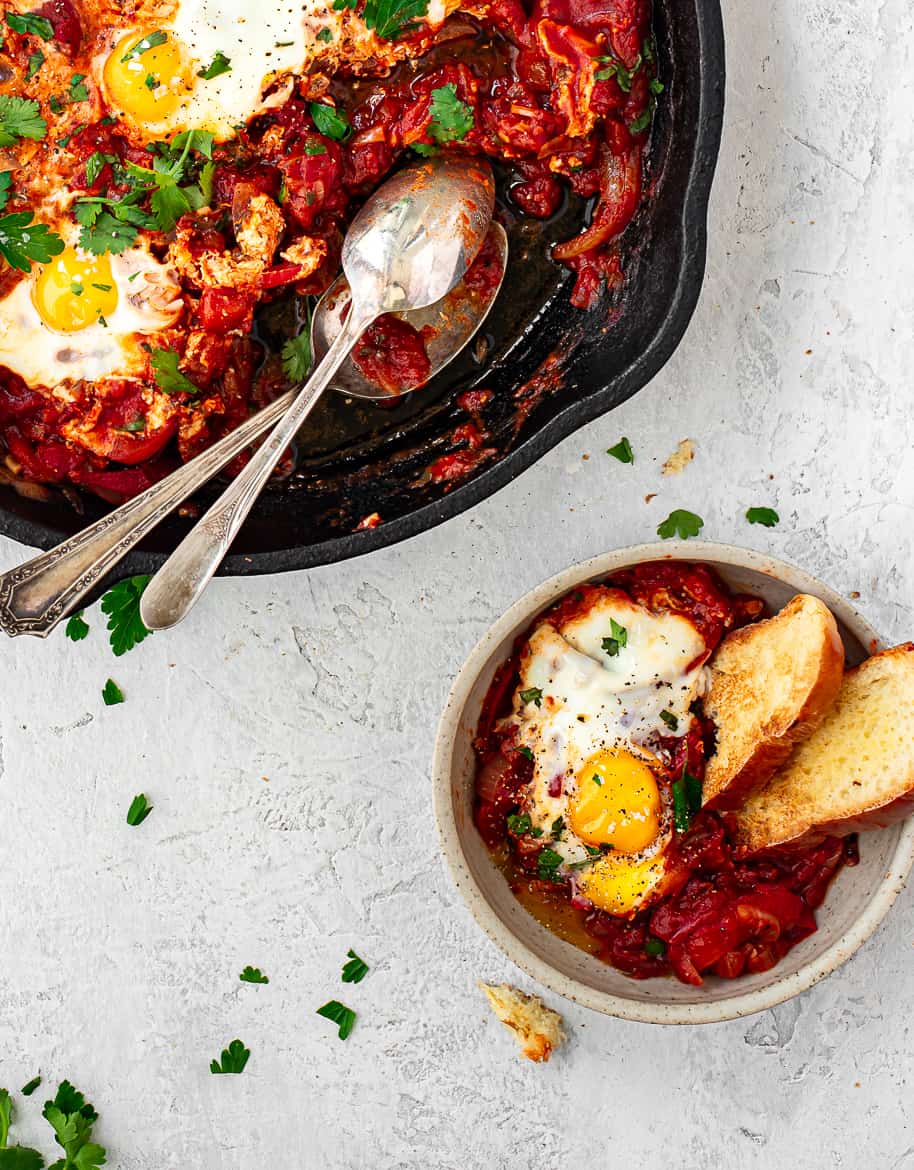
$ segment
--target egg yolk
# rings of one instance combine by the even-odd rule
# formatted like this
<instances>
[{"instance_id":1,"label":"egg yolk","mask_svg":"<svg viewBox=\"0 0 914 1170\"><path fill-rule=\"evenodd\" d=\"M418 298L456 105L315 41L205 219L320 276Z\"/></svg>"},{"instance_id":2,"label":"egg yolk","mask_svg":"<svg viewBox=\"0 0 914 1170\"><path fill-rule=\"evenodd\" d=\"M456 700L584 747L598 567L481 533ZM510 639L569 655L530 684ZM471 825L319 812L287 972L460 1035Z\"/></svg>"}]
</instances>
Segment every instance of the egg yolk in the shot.
<instances>
[{"instance_id":1,"label":"egg yolk","mask_svg":"<svg viewBox=\"0 0 914 1170\"><path fill-rule=\"evenodd\" d=\"M591 901L596 907L616 916L626 916L634 913L640 908L663 877L665 867L663 856L656 856L635 863L609 855L580 871L577 880L577 892Z\"/></svg>"},{"instance_id":2,"label":"egg yolk","mask_svg":"<svg viewBox=\"0 0 914 1170\"><path fill-rule=\"evenodd\" d=\"M42 321L53 330L67 333L82 330L113 314L118 304L118 291L112 275L110 259L107 255L97 257L85 256L73 247L68 247L48 264L42 267L35 281L33 299Z\"/></svg>"},{"instance_id":3,"label":"egg yolk","mask_svg":"<svg viewBox=\"0 0 914 1170\"><path fill-rule=\"evenodd\" d=\"M138 124L159 122L172 116L193 89L194 83L193 72L180 43L172 34L158 31L144 34L131 33L119 41L105 62L103 76L110 103Z\"/></svg>"},{"instance_id":4,"label":"egg yolk","mask_svg":"<svg viewBox=\"0 0 914 1170\"><path fill-rule=\"evenodd\" d=\"M659 831L661 804L657 781L645 762L622 748L601 752L590 758L577 775L576 793L570 802L569 819L572 832L584 842L594 846L609 845L621 853L635 853L654 841Z\"/></svg>"}]
</instances>

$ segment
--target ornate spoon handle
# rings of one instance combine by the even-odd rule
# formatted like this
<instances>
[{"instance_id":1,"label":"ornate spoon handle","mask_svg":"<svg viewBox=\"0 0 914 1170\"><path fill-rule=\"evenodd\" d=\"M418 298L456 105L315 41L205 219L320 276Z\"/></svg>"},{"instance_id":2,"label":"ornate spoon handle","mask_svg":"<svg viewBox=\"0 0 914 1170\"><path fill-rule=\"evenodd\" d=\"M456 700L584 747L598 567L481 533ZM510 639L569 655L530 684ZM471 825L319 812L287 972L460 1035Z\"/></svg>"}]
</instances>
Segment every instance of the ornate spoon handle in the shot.
<instances>
[{"instance_id":1,"label":"ornate spoon handle","mask_svg":"<svg viewBox=\"0 0 914 1170\"><path fill-rule=\"evenodd\" d=\"M182 467L58 546L0 575L0 629L12 636L27 634L44 637L72 610L133 547L158 523L260 435L271 428L293 402L295 391L289 391Z\"/></svg>"}]
</instances>

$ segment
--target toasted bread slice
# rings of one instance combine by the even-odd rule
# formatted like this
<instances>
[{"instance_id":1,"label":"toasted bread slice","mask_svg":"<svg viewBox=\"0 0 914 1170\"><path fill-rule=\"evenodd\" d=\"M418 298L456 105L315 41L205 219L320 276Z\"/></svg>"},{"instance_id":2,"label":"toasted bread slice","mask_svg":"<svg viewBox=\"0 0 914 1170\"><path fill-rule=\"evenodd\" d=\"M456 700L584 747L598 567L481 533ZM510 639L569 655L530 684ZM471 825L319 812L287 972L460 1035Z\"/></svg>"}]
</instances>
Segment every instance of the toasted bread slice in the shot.
<instances>
[{"instance_id":1,"label":"toasted bread slice","mask_svg":"<svg viewBox=\"0 0 914 1170\"><path fill-rule=\"evenodd\" d=\"M703 709L716 723L717 741L714 755L709 759L704 782L704 803L717 810L738 809L750 793L762 787L786 760L796 744L810 735L821 723L838 692L843 675L844 650L833 615L819 598L799 593L775 617L736 630L726 638L710 661L712 680Z\"/></svg>"},{"instance_id":2,"label":"toasted bread slice","mask_svg":"<svg viewBox=\"0 0 914 1170\"><path fill-rule=\"evenodd\" d=\"M736 844L746 853L777 845L804 845L826 835L844 835L858 830L881 827L899 820L914 809L914 643L907 643L875 655L848 673L834 705L817 731L800 744L784 768L728 820Z\"/></svg>"}]
</instances>

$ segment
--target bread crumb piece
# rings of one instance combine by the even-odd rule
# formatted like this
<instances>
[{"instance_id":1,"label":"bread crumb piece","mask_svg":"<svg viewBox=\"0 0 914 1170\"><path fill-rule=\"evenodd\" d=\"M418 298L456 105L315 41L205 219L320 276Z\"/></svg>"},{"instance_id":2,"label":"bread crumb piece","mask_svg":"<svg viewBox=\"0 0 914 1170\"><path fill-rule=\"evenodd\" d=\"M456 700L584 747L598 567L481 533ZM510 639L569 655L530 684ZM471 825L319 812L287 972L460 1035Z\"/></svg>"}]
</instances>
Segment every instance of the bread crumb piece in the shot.
<instances>
[{"instance_id":1,"label":"bread crumb piece","mask_svg":"<svg viewBox=\"0 0 914 1170\"><path fill-rule=\"evenodd\" d=\"M514 1031L524 1057L535 1062L547 1062L552 1053L565 1039L560 1015L544 1005L538 997L527 994L507 984L489 985L481 981L477 984L484 992L495 1015L503 1024Z\"/></svg>"},{"instance_id":2,"label":"bread crumb piece","mask_svg":"<svg viewBox=\"0 0 914 1170\"><path fill-rule=\"evenodd\" d=\"M669 457L662 466L662 475L667 476L681 473L689 463L693 460L695 452L694 445L691 439L685 438L680 441L676 450Z\"/></svg>"}]
</instances>

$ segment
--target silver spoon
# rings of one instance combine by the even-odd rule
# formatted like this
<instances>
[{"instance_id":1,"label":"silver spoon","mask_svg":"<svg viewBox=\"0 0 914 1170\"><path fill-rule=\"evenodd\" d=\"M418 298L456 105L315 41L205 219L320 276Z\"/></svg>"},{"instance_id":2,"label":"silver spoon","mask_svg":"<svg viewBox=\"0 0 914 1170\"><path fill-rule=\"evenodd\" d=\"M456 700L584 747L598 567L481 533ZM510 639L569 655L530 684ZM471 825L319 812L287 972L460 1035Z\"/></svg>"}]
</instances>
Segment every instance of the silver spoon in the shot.
<instances>
[{"instance_id":1,"label":"silver spoon","mask_svg":"<svg viewBox=\"0 0 914 1170\"><path fill-rule=\"evenodd\" d=\"M294 400L295 390L290 390L171 474L63 542L0 575L0 630L11 636L26 635L45 637L72 611L153 528L277 422ZM464 295L459 285L445 300L462 308L448 314L439 338L442 359L432 355L432 377L457 355L484 322L500 286L499 281L486 300ZM507 240L500 224L491 224L503 276L507 259ZM326 308L324 296L314 310L312 329L315 335L333 332L335 326L325 327L322 322ZM402 315L418 328L432 308ZM351 388L343 392L366 397L378 397L380 389L366 382L364 395ZM472 329L464 329L467 312L473 316Z\"/></svg>"},{"instance_id":2,"label":"silver spoon","mask_svg":"<svg viewBox=\"0 0 914 1170\"><path fill-rule=\"evenodd\" d=\"M276 463L365 329L384 313L419 309L437 302L459 283L484 241L494 208L494 182L490 165L470 159L437 158L401 170L372 195L350 225L342 248L342 267L351 288L352 304L339 332L286 413L246 465L153 577L143 594L140 611L143 622L152 630L168 629L183 620L202 595L274 469Z\"/></svg>"}]
</instances>

